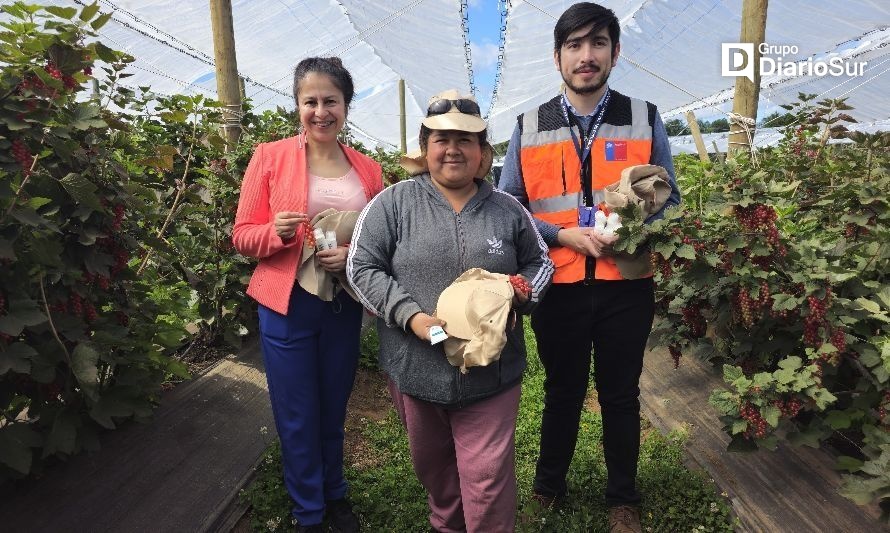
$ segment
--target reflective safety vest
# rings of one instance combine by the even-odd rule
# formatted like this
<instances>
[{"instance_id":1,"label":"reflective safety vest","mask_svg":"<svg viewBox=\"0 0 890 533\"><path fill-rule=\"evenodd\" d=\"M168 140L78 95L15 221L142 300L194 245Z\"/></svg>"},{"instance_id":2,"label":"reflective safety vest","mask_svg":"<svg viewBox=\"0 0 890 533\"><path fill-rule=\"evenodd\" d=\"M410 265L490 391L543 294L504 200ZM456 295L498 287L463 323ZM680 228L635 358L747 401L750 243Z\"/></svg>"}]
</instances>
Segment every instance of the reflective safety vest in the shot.
<instances>
[{"instance_id":1,"label":"reflective safety vest","mask_svg":"<svg viewBox=\"0 0 890 533\"><path fill-rule=\"evenodd\" d=\"M539 219L564 228L578 227L578 207L582 204L583 194L581 189L580 162L562 110L562 94L535 109L520 115L521 147L520 153L522 173L531 213ZM603 189L619 181L622 170L630 166L650 163L654 122L656 110L655 106L645 101L628 97L612 90L607 108L597 135L591 147L590 159L592 163L592 190L594 202L608 213L603 200ZM586 257L570 248L556 245L550 248L549 254L556 268L553 283L572 283L585 279ZM600 280L625 280L613 257L603 257L595 260L594 278ZM639 260L649 263L648 254L641 254Z\"/></svg>"}]
</instances>

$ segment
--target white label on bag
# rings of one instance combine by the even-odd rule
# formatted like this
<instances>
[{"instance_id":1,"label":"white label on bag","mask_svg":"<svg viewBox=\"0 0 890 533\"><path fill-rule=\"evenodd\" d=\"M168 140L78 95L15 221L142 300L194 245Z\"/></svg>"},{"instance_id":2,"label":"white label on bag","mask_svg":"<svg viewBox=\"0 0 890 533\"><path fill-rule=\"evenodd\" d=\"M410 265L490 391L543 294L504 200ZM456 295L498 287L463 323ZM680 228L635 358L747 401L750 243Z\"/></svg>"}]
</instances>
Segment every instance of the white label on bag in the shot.
<instances>
[{"instance_id":1,"label":"white label on bag","mask_svg":"<svg viewBox=\"0 0 890 533\"><path fill-rule=\"evenodd\" d=\"M447 339L449 337L441 327L436 325L429 328L430 340L432 346Z\"/></svg>"}]
</instances>

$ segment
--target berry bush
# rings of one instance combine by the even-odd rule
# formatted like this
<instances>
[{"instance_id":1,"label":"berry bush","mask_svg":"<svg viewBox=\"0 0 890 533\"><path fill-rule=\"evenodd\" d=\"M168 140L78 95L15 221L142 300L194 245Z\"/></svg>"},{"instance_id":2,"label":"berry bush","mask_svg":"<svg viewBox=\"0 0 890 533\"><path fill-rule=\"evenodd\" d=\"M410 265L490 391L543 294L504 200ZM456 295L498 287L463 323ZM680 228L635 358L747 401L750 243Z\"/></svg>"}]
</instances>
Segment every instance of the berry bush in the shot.
<instances>
[{"instance_id":1,"label":"berry bush","mask_svg":"<svg viewBox=\"0 0 890 533\"><path fill-rule=\"evenodd\" d=\"M730 449L774 448L779 438L816 447L825 442L841 452L840 466L852 472L841 491L860 504L877 501L887 510L890 503L890 421L887 417L890 375L890 338L887 330L890 319L890 238L888 234L890 177L890 133L850 133L843 124L855 121L843 100L814 101L813 95L801 95L800 101L788 109L797 115L797 123L786 128L780 146L706 166L685 156L677 159L677 175L686 194L683 207L669 211L665 220L645 226L631 207L626 210L620 248L633 251L647 241L657 282L658 317L650 345L665 346L678 365L682 355L690 355L722 365L728 389L713 392L711 399L732 439Z\"/></svg>"},{"instance_id":2,"label":"berry bush","mask_svg":"<svg viewBox=\"0 0 890 533\"><path fill-rule=\"evenodd\" d=\"M139 255L144 252L147 234L142 215L146 212L145 176L129 173L124 162L133 157L137 147L128 139L128 124L109 113L107 105L126 96L119 84L129 58L94 41L85 43L109 19L95 8L39 7L18 3L2 6L6 17L0 36L0 235L0 479L26 475L38 459L68 455L98 446L98 432L128 417L149 417L161 382L172 375L186 376L185 367L167 356L185 338L184 330L156 322L163 310L148 295L151 286L135 274ZM94 97L84 94L96 60L102 60L104 79Z\"/></svg>"},{"instance_id":3,"label":"berry bush","mask_svg":"<svg viewBox=\"0 0 890 533\"><path fill-rule=\"evenodd\" d=\"M2 7L5 18L0 31L0 342L0 480L28 475L50 460L98 447L98 434L127 419L149 417L165 383L189 377L182 361L216 347L237 347L255 325L255 307L244 291L253 263L234 252L230 238L242 175L257 144L291 136L299 125L295 115L282 109L254 114L247 103L242 110L243 133L237 146L228 151L219 133L220 105L199 95L157 95L147 87L128 87L126 69L133 58L102 45L95 33L111 18L94 4L82 7L40 7L17 2ZM398 156L378 150L369 154L382 162L389 183L405 175L397 166Z\"/></svg>"}]
</instances>

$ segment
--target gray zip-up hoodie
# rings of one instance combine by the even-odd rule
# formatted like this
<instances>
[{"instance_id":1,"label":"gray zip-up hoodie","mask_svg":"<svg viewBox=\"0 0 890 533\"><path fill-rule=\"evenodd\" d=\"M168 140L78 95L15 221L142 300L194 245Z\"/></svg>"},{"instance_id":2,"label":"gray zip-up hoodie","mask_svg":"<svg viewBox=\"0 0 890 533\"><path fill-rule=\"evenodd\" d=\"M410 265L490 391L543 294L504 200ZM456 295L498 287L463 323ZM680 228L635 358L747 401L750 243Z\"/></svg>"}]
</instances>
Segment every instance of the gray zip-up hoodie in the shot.
<instances>
[{"instance_id":1,"label":"gray zip-up hoodie","mask_svg":"<svg viewBox=\"0 0 890 533\"><path fill-rule=\"evenodd\" d=\"M507 342L499 360L485 367L472 367L466 375L449 364L441 344L433 346L415 336L407 327L408 318L421 311L433 316L440 293L465 271L476 266L497 273L524 275L534 290L529 302L517 311L529 314L550 284L554 268L548 256L548 248L539 235L531 215L512 196L496 190L486 181L476 180L479 190L458 214L425 173L385 189L365 207L358 220L347 260L347 278L364 306L377 315L380 345L379 364L403 393L448 407L461 407L494 395L519 383L525 368L526 351L521 316L507 332Z\"/></svg>"}]
</instances>

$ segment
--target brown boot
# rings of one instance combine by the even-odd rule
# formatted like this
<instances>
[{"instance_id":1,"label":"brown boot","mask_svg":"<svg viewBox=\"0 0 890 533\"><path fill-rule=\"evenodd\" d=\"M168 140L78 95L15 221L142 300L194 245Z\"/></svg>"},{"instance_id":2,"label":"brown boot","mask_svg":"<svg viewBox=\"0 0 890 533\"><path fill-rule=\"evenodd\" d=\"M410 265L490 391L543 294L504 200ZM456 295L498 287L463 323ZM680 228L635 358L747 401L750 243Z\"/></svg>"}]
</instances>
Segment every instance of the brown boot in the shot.
<instances>
[{"instance_id":1,"label":"brown boot","mask_svg":"<svg viewBox=\"0 0 890 533\"><path fill-rule=\"evenodd\" d=\"M638 507L626 505L609 508L609 529L610 533L641 533L640 517Z\"/></svg>"}]
</instances>

